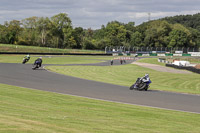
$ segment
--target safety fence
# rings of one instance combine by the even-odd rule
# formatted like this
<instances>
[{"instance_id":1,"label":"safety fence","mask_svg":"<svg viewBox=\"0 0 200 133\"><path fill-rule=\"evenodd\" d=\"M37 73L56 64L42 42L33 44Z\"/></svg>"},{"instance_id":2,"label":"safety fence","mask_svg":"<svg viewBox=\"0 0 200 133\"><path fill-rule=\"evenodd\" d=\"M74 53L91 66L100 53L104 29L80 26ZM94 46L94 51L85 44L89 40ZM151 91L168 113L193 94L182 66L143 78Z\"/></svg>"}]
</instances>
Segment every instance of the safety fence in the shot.
<instances>
[{"instance_id":1,"label":"safety fence","mask_svg":"<svg viewBox=\"0 0 200 133\"><path fill-rule=\"evenodd\" d=\"M157 53L149 53L151 54L147 53L145 54L139 53L114 53L111 55L116 56L157 56L161 57L170 56L191 56L200 57L200 52L189 52L188 54L182 53L183 54L173 53L174 54L170 53L165 53L161 54Z\"/></svg>"},{"instance_id":2,"label":"safety fence","mask_svg":"<svg viewBox=\"0 0 200 133\"><path fill-rule=\"evenodd\" d=\"M137 47L133 46L135 47L118 46L106 46L105 49L105 53L138 53L136 54L143 53L141 54L150 53L175 53L179 52L183 53L194 52L200 52L200 47L169 47L171 48L167 47Z\"/></svg>"}]
</instances>

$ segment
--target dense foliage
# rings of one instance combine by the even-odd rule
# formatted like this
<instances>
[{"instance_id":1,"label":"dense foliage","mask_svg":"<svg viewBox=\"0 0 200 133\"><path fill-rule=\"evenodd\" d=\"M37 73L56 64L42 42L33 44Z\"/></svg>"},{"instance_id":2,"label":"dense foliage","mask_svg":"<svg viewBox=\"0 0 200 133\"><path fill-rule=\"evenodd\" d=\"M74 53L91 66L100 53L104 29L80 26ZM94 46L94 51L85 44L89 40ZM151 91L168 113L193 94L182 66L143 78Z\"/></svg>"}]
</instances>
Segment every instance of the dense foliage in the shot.
<instances>
[{"instance_id":1,"label":"dense foliage","mask_svg":"<svg viewBox=\"0 0 200 133\"><path fill-rule=\"evenodd\" d=\"M9 44L29 45L34 46L52 47L59 48L65 48L88 49L103 49L107 46L115 46L138 47L200 47L200 14L192 15L169 17L163 19L151 21L142 24L136 27L134 22L130 22L126 24L116 21L108 22L106 26L102 25L103 26L99 29L94 30L90 28L88 29L84 29L80 27L73 28L71 20L66 13L60 13L50 18L46 17L31 17L20 21L14 20L7 22L6 21L4 25L0 25L0 43Z\"/></svg>"}]
</instances>

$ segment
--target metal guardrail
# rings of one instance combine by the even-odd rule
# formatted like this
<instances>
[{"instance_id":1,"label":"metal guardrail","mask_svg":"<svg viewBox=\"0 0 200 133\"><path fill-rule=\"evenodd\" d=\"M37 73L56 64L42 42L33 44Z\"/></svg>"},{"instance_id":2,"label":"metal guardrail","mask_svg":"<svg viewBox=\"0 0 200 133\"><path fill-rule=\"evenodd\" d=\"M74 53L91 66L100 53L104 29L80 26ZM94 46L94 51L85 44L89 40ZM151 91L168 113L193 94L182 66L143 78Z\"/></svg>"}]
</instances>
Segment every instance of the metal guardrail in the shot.
<instances>
[{"instance_id":1,"label":"metal guardrail","mask_svg":"<svg viewBox=\"0 0 200 133\"><path fill-rule=\"evenodd\" d=\"M165 47L137 47L133 46L135 47L118 46L106 46L105 49L105 53L128 53L126 52L131 53L143 53L141 54L146 53L174 53L179 52L183 53L194 52L200 52L200 47L175 47L171 48Z\"/></svg>"}]
</instances>

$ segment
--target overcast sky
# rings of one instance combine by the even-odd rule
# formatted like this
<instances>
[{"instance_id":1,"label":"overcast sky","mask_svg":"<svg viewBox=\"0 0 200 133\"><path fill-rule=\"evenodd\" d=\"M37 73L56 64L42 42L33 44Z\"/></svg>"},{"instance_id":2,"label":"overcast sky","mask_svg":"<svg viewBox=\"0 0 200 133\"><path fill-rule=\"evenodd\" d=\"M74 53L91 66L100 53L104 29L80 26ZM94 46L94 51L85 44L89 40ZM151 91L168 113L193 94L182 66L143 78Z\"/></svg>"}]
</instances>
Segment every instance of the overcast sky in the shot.
<instances>
[{"instance_id":1,"label":"overcast sky","mask_svg":"<svg viewBox=\"0 0 200 133\"><path fill-rule=\"evenodd\" d=\"M41 17L51 17L54 15L61 13L67 13L72 21L73 27L79 27L97 29L101 28L101 25L106 25L108 22L116 20L125 23L127 23L131 21L136 23L137 26L143 22L148 21L148 13L150 13L150 19L152 20L169 16L181 15L190 14L195 14L200 12L200 0L0 0L0 24L4 24L5 21L17 20L21 20L30 17L34 16Z\"/></svg>"}]
</instances>

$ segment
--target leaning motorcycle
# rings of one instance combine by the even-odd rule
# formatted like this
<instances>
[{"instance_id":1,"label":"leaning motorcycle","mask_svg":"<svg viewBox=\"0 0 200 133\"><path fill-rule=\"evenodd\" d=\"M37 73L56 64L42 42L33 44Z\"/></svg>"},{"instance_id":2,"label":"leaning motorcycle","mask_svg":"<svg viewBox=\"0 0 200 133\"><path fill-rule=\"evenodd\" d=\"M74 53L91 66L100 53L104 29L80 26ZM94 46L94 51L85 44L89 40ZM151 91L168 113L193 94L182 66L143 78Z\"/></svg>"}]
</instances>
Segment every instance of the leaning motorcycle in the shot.
<instances>
[{"instance_id":1,"label":"leaning motorcycle","mask_svg":"<svg viewBox=\"0 0 200 133\"><path fill-rule=\"evenodd\" d=\"M147 81L149 82L144 82L142 78L138 78L135 83L131 86L130 85L130 90L134 90L132 89L142 91L147 91L150 86L149 85L151 82L151 80Z\"/></svg>"},{"instance_id":2,"label":"leaning motorcycle","mask_svg":"<svg viewBox=\"0 0 200 133\"><path fill-rule=\"evenodd\" d=\"M34 70L38 68L39 68L39 64L37 60L32 66L33 71Z\"/></svg>"},{"instance_id":3,"label":"leaning motorcycle","mask_svg":"<svg viewBox=\"0 0 200 133\"><path fill-rule=\"evenodd\" d=\"M30 60L25 58L24 58L22 62L22 64L24 64Z\"/></svg>"}]
</instances>

